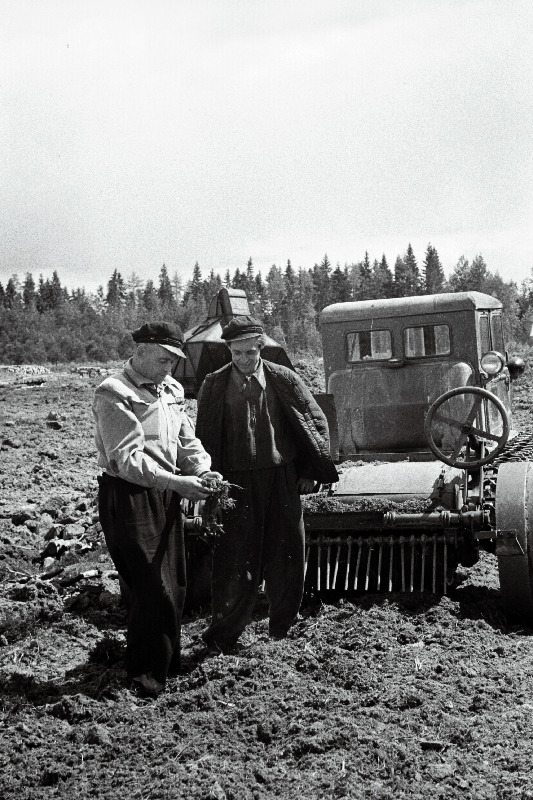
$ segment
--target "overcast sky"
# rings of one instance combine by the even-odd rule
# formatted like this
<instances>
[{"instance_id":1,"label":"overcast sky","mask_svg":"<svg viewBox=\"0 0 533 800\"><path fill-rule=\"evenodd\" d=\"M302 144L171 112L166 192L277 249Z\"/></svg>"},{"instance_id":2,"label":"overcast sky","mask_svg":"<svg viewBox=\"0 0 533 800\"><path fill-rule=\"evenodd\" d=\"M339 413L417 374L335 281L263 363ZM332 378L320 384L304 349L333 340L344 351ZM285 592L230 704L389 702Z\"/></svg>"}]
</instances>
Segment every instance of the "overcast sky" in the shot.
<instances>
[{"instance_id":1,"label":"overcast sky","mask_svg":"<svg viewBox=\"0 0 533 800\"><path fill-rule=\"evenodd\" d=\"M462 254L470 260L481 252L489 268L507 280L531 277L533 244L533 3L529 0L99 0L0 0L0 159L0 282L14 273L50 276L55 268L68 288L105 286L114 269L157 281L162 264L189 280L196 260L204 274L245 268L249 257L264 276L271 265L310 268L327 254L333 266L386 256L391 267L410 241L420 265L429 241L436 247L448 275Z\"/></svg>"}]
</instances>

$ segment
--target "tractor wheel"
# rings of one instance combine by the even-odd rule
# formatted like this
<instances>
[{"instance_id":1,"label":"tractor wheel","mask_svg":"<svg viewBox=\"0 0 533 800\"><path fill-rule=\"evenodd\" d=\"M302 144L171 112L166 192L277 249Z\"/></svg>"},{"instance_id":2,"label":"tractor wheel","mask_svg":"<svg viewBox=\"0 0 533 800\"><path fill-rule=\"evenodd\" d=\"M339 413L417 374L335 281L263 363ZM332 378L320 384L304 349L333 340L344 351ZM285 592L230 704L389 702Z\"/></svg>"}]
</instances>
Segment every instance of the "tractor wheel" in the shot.
<instances>
[{"instance_id":1,"label":"tractor wheel","mask_svg":"<svg viewBox=\"0 0 533 800\"><path fill-rule=\"evenodd\" d=\"M523 551L521 555L498 555L498 562L502 602L508 614L528 624L533 624L533 462L509 462L501 465L498 470L496 489L496 524L498 529L504 531L515 531L517 539Z\"/></svg>"}]
</instances>

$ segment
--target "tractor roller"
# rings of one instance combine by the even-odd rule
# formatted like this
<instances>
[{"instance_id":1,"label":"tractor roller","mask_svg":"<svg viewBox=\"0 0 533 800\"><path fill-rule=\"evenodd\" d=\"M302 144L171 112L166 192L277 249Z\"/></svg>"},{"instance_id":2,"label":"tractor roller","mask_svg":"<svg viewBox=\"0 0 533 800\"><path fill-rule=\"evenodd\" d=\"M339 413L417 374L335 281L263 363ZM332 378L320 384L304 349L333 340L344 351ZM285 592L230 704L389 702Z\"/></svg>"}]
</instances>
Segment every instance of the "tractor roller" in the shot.
<instances>
[{"instance_id":1,"label":"tractor roller","mask_svg":"<svg viewBox=\"0 0 533 800\"><path fill-rule=\"evenodd\" d=\"M465 515L460 509L462 472L435 462L401 462L392 464L387 463L361 464L340 469L340 480L326 492L307 496L303 500L305 525L307 534L306 561L306 591L343 596L362 592L423 592L446 593L457 564L457 554L463 547L463 531L465 525L471 526L471 512Z\"/></svg>"},{"instance_id":2,"label":"tractor roller","mask_svg":"<svg viewBox=\"0 0 533 800\"><path fill-rule=\"evenodd\" d=\"M532 545L533 529L533 462L529 461L503 463L498 469L495 504L497 529L508 533L516 538L520 551L510 557L506 555L498 555L498 563L502 601L507 612L512 616L533 622L533 549Z\"/></svg>"}]
</instances>

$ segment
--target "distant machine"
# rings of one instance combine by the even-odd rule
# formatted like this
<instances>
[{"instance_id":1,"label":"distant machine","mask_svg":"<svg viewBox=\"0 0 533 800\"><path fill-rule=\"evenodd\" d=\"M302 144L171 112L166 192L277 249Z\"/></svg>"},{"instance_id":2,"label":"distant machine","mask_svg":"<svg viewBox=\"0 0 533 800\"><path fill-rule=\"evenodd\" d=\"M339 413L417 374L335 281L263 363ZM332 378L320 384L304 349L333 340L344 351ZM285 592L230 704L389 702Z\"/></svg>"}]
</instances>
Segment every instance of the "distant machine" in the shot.
<instances>
[{"instance_id":1,"label":"distant machine","mask_svg":"<svg viewBox=\"0 0 533 800\"><path fill-rule=\"evenodd\" d=\"M187 397L196 397L206 375L219 369L230 361L230 352L221 336L222 328L233 318L251 314L246 294L243 290L235 289L221 288L211 301L206 319L185 332L184 352L188 358L179 361L173 375L183 386ZM266 336L266 344L261 353L265 359L292 368L291 362L283 347L270 337Z\"/></svg>"}]
</instances>

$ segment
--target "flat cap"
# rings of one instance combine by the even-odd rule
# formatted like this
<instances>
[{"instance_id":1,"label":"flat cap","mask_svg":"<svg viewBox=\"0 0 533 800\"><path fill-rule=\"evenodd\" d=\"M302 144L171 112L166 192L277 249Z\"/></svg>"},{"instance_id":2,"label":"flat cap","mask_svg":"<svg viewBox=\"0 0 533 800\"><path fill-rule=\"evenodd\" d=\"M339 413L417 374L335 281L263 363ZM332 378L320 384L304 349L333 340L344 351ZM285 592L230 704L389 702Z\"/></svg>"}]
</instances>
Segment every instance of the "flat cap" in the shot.
<instances>
[{"instance_id":1,"label":"flat cap","mask_svg":"<svg viewBox=\"0 0 533 800\"><path fill-rule=\"evenodd\" d=\"M186 358L185 354L182 349L184 341L183 334L180 328L175 324L162 321L153 321L155 322L146 323L131 333L132 337L136 343L154 343L160 345L170 352L183 358Z\"/></svg>"},{"instance_id":2,"label":"flat cap","mask_svg":"<svg viewBox=\"0 0 533 800\"><path fill-rule=\"evenodd\" d=\"M264 331L262 324L256 319L250 316L240 316L231 319L222 329L221 338L227 341L233 341L255 337L262 335Z\"/></svg>"}]
</instances>

